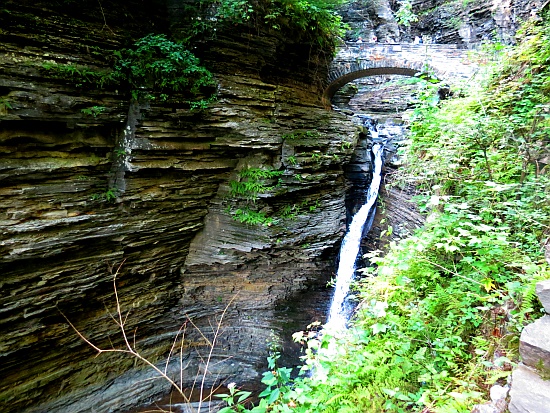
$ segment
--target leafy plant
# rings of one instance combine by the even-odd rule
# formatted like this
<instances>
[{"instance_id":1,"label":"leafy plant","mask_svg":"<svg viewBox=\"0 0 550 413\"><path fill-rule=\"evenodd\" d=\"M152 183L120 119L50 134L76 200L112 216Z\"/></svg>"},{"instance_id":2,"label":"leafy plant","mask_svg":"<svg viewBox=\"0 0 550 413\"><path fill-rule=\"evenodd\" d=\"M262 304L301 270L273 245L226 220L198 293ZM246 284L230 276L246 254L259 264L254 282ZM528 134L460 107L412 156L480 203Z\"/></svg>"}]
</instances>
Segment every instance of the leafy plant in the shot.
<instances>
[{"instance_id":1,"label":"leafy plant","mask_svg":"<svg viewBox=\"0 0 550 413\"><path fill-rule=\"evenodd\" d=\"M227 403L227 406L218 411L218 413L245 412L265 412L265 409L261 410L256 409L250 410L245 408L243 405L253 392L240 390L236 387L236 383L233 382L228 384L227 388L230 392L227 394L216 394L215 396L220 398Z\"/></svg>"},{"instance_id":2,"label":"leafy plant","mask_svg":"<svg viewBox=\"0 0 550 413\"><path fill-rule=\"evenodd\" d=\"M224 24L241 24L258 28L266 28L279 31L290 30L303 41L308 41L323 46L333 46L335 39L343 34L345 28L336 10L345 0L275 0L271 1L261 0L202 0L199 5L200 9L211 11L209 16L195 16L192 32L196 33L215 32L215 27Z\"/></svg>"},{"instance_id":3,"label":"leafy plant","mask_svg":"<svg viewBox=\"0 0 550 413\"><path fill-rule=\"evenodd\" d=\"M127 87L134 99L158 99L162 101L178 96L193 109L204 108L215 99L214 89L216 84L212 75L186 47L179 43L175 43L162 34L150 34L134 42L134 47L113 52L117 60L112 70L102 70L80 65L51 63L45 63L41 66L56 78L69 81L78 87L87 86L102 89L108 86L117 85L123 85ZM82 109L83 113L96 116L100 113L97 107Z\"/></svg>"},{"instance_id":4,"label":"leafy plant","mask_svg":"<svg viewBox=\"0 0 550 413\"><path fill-rule=\"evenodd\" d=\"M116 200L117 196L117 191L114 189L108 189L103 192L98 193L94 194L91 196L91 200L96 201L114 202Z\"/></svg>"},{"instance_id":5,"label":"leafy plant","mask_svg":"<svg viewBox=\"0 0 550 413\"><path fill-rule=\"evenodd\" d=\"M319 163L321 162L322 158L321 154L317 152L312 152L311 157L312 160Z\"/></svg>"},{"instance_id":6,"label":"leafy plant","mask_svg":"<svg viewBox=\"0 0 550 413\"><path fill-rule=\"evenodd\" d=\"M7 99L3 98L0 98L0 108L2 108L4 110L12 110L13 108L12 106Z\"/></svg>"},{"instance_id":7,"label":"leafy plant","mask_svg":"<svg viewBox=\"0 0 550 413\"><path fill-rule=\"evenodd\" d=\"M299 130L289 133L283 134L282 136L283 140L295 140L311 138L316 138L320 137L320 133L316 131L306 130Z\"/></svg>"},{"instance_id":8,"label":"leafy plant","mask_svg":"<svg viewBox=\"0 0 550 413\"><path fill-rule=\"evenodd\" d=\"M395 16L397 23L402 25L406 27L410 27L411 23L418 21L418 16L413 12L412 8L412 4L410 0L400 0L399 3L399 9L395 12Z\"/></svg>"},{"instance_id":9,"label":"leafy plant","mask_svg":"<svg viewBox=\"0 0 550 413\"><path fill-rule=\"evenodd\" d=\"M211 92L205 94L205 89L215 87L213 76L207 69L200 65L200 61L188 50L181 44L170 41L162 34L150 34L135 42L134 48L126 49L114 53L119 59L114 68L113 77L129 84L134 98L146 97L164 100L177 94L183 94L193 109L206 107L216 96Z\"/></svg>"},{"instance_id":10,"label":"leafy plant","mask_svg":"<svg viewBox=\"0 0 550 413\"><path fill-rule=\"evenodd\" d=\"M90 107L81 109L81 112L86 115L92 116L95 118L105 111L106 111L107 108L103 106L94 106Z\"/></svg>"},{"instance_id":11,"label":"leafy plant","mask_svg":"<svg viewBox=\"0 0 550 413\"><path fill-rule=\"evenodd\" d=\"M260 168L247 168L239 172L239 181L230 181L231 195L234 196L244 197L245 199L254 200L258 198L258 195L275 189L273 185L268 185L267 181L271 180L284 174L284 171L280 171Z\"/></svg>"},{"instance_id":12,"label":"leafy plant","mask_svg":"<svg viewBox=\"0 0 550 413\"><path fill-rule=\"evenodd\" d=\"M265 213L252 210L248 208L238 208L232 213L235 220L239 222L251 225L255 225L270 226L273 224L273 217L268 217Z\"/></svg>"},{"instance_id":13,"label":"leafy plant","mask_svg":"<svg viewBox=\"0 0 550 413\"><path fill-rule=\"evenodd\" d=\"M300 206L296 204L291 204L293 205L286 205L280 210L279 214L281 218L285 219L294 220L301 212L301 208Z\"/></svg>"},{"instance_id":14,"label":"leafy plant","mask_svg":"<svg viewBox=\"0 0 550 413\"><path fill-rule=\"evenodd\" d=\"M85 86L101 89L109 85L115 84L116 82L112 71L92 68L87 66L70 64L62 64L47 62L42 65L43 69L51 74L55 78L69 81L78 87Z\"/></svg>"}]
</instances>

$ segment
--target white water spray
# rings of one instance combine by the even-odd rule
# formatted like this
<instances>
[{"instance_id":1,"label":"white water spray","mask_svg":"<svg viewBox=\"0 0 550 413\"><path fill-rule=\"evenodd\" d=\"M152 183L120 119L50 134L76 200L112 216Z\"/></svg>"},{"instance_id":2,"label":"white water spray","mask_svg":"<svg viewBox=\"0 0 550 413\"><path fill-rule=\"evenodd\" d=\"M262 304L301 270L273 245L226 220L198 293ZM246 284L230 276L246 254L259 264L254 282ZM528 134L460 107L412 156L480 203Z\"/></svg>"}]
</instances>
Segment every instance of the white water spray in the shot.
<instances>
[{"instance_id":1,"label":"white water spray","mask_svg":"<svg viewBox=\"0 0 550 413\"><path fill-rule=\"evenodd\" d=\"M355 265L359 250L364 227L369 214L376 202L381 180L381 174L384 148L382 144L377 143L373 145L372 152L375 158L373 176L372 181L368 189L365 203L354 216L350 225L348 231L343 240L340 251L340 259L336 279L336 284L327 322L325 328L338 331L344 329L348 318L348 311L346 311L345 300L349 292L350 286L353 280L356 268ZM376 141L378 137L378 132L371 130L372 138Z\"/></svg>"}]
</instances>

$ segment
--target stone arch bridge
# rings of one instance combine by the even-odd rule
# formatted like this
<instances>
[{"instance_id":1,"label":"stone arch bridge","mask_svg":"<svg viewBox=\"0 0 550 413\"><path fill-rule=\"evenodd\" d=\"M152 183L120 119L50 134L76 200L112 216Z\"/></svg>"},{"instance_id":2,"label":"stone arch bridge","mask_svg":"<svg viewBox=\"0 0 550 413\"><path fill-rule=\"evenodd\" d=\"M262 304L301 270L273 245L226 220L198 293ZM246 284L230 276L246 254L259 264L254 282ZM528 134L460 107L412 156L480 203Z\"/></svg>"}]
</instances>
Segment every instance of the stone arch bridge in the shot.
<instances>
[{"instance_id":1,"label":"stone arch bridge","mask_svg":"<svg viewBox=\"0 0 550 413\"><path fill-rule=\"evenodd\" d=\"M467 79L475 73L477 66L469 57L470 50L461 48L453 44L398 44L376 43L348 43L339 47L330 68L326 87L323 96L324 105L330 108L330 101L339 88L356 79L369 76L382 75L395 75L415 76L422 73L427 73L431 76L443 81L451 81L463 78Z\"/></svg>"}]
</instances>

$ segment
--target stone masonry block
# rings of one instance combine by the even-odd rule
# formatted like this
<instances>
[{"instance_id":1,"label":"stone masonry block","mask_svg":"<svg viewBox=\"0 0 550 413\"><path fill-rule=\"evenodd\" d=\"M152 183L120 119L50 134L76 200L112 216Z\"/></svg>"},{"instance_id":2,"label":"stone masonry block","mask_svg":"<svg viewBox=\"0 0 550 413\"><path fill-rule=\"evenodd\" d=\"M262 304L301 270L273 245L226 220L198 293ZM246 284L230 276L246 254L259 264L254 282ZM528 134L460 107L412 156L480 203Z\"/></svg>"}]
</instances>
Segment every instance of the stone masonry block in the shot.
<instances>
[{"instance_id":1,"label":"stone masonry block","mask_svg":"<svg viewBox=\"0 0 550 413\"><path fill-rule=\"evenodd\" d=\"M520 364L514 371L512 375L512 384L510 394L510 401L508 408L510 413L550 413L550 381L545 381L533 370L525 366Z\"/></svg>"},{"instance_id":2,"label":"stone masonry block","mask_svg":"<svg viewBox=\"0 0 550 413\"><path fill-rule=\"evenodd\" d=\"M550 371L550 316L546 315L530 324L523 329L520 339L520 353L523 363L534 368L543 368L546 370ZM548 411L550 412L550 407Z\"/></svg>"},{"instance_id":3,"label":"stone masonry block","mask_svg":"<svg viewBox=\"0 0 550 413\"><path fill-rule=\"evenodd\" d=\"M550 280L546 280L540 282L536 284L536 291L537 295L543 306L547 314L550 314Z\"/></svg>"}]
</instances>

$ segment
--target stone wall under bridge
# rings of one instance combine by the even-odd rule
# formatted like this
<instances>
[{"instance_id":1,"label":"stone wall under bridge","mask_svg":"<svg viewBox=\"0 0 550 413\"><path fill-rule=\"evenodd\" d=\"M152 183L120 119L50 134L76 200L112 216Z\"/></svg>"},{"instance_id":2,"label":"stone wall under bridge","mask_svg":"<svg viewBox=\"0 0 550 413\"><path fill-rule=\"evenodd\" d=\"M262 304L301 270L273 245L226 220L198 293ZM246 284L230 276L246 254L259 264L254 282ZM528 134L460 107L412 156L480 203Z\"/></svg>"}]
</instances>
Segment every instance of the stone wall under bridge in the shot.
<instances>
[{"instance_id":1,"label":"stone wall under bridge","mask_svg":"<svg viewBox=\"0 0 550 413\"><path fill-rule=\"evenodd\" d=\"M339 47L336 55L331 65L323 98L325 106L329 107L331 99L339 88L352 81L363 77L379 75L397 75L414 76L420 73L428 73L439 80L451 82L473 76L477 69L478 65L471 56L471 51L454 44L400 44L378 43L348 43Z\"/></svg>"}]
</instances>

